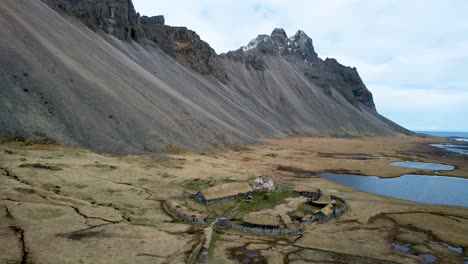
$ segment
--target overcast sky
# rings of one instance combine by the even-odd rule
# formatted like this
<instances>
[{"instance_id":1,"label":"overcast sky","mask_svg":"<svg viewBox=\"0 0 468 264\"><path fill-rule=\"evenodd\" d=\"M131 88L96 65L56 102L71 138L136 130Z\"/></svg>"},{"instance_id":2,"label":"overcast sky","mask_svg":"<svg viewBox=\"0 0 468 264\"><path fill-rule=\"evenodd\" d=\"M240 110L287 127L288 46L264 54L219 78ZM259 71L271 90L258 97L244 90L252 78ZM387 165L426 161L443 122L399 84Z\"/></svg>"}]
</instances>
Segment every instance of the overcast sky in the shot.
<instances>
[{"instance_id":1,"label":"overcast sky","mask_svg":"<svg viewBox=\"0 0 468 264\"><path fill-rule=\"evenodd\" d=\"M316 52L323 58L330 57L336 58L341 64L357 67L361 77L374 96L377 108L380 113L398 123L413 130L468 131L468 1L462 0L457 1L443 0L439 1L421 0L402 1L392 0L334 0L328 1L296 0L173 0L169 1L133 0L136 10L143 15L164 15L168 25L185 26L195 31L219 53L237 49L246 44L259 34L270 34L275 27L284 28L290 36L300 29L304 30L313 40Z\"/></svg>"}]
</instances>

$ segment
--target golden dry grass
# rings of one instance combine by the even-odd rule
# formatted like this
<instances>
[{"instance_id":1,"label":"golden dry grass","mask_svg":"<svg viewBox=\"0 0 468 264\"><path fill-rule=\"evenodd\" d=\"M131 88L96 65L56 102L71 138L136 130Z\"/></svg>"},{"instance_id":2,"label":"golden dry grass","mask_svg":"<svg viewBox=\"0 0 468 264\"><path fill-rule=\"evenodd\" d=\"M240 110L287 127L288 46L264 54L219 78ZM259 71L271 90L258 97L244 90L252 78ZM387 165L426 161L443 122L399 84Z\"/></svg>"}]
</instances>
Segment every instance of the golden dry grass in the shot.
<instances>
[{"instance_id":1,"label":"golden dry grass","mask_svg":"<svg viewBox=\"0 0 468 264\"><path fill-rule=\"evenodd\" d=\"M371 138L337 139L315 137L311 138L267 139L272 145L254 146L239 150L226 149L206 155L187 153L171 155L172 160L164 160L143 156L121 156L99 155L83 149L53 145L26 145L22 143L5 143L0 145L0 261L20 262L23 257L34 263L105 263L109 262L118 263L177 263L186 262L204 240L204 231L188 224L176 222L162 210L161 203L166 196L196 191L187 187L187 183L196 179L214 185L232 181L248 181L263 173L272 176L275 182L307 188L319 188L327 193L340 196L347 200L351 209L337 219L321 224L312 224L294 246L289 245L296 237L268 237L230 231L217 231L217 238L210 250L213 262L238 262L249 254L258 260L276 262L287 258L290 263L313 261L324 262L338 260L350 263L377 263L382 260L403 263L417 263L422 260L416 255L394 252L390 242L408 243L417 253L431 253L446 262L460 262L468 245L468 209L463 207L421 204L362 192L320 178L306 177L291 172L277 170L278 164L312 172L348 170L391 177L414 171L387 165L390 161L411 159L452 164L458 167L449 174L461 177L466 175L466 158L454 156L426 146L437 139L400 136L395 138ZM374 157L385 156L385 160L376 159L364 160L324 157L318 153L363 153ZM279 216L298 205L292 199L267 211L272 215ZM466 249L462 255L430 241L443 242ZM48 166L20 166L23 164L44 164Z\"/></svg>"}]
</instances>

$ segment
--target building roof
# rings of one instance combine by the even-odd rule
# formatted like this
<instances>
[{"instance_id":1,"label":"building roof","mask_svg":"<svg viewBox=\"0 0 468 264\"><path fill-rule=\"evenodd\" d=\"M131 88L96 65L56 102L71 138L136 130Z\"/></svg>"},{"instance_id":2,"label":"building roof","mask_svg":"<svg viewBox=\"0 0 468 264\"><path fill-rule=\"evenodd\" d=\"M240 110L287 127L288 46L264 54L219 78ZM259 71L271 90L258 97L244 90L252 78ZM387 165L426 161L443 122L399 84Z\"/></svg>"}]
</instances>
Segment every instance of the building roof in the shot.
<instances>
[{"instance_id":1,"label":"building roof","mask_svg":"<svg viewBox=\"0 0 468 264\"><path fill-rule=\"evenodd\" d=\"M310 201L314 204L326 205L332 203L330 204L335 204L335 200L331 199L332 198L328 195L322 195L316 200Z\"/></svg>"},{"instance_id":2,"label":"building roof","mask_svg":"<svg viewBox=\"0 0 468 264\"><path fill-rule=\"evenodd\" d=\"M306 186L299 185L295 185L294 187L294 191L299 192L307 192L316 193L320 192L320 189L318 188Z\"/></svg>"},{"instance_id":3,"label":"building roof","mask_svg":"<svg viewBox=\"0 0 468 264\"><path fill-rule=\"evenodd\" d=\"M208 216L204 214L202 214L193 210L191 210L186 206L180 200L172 199L167 203L170 205L177 208L178 211L185 213L185 214L194 217L201 218L205 218Z\"/></svg>"},{"instance_id":4,"label":"building roof","mask_svg":"<svg viewBox=\"0 0 468 264\"><path fill-rule=\"evenodd\" d=\"M207 188L204 189L200 191L203 196L206 200L210 200L215 199L232 196L242 193L252 192L253 190L249 184L245 182L234 182L232 183L227 183Z\"/></svg>"},{"instance_id":5,"label":"building roof","mask_svg":"<svg viewBox=\"0 0 468 264\"><path fill-rule=\"evenodd\" d=\"M280 214L280 216L283 221L286 225L289 225L293 223L293 222L290 216L285 213L281 213L283 214Z\"/></svg>"},{"instance_id":6,"label":"building roof","mask_svg":"<svg viewBox=\"0 0 468 264\"><path fill-rule=\"evenodd\" d=\"M276 216L271 215L259 212L252 212L245 215L244 214L243 220L244 222L257 225L280 226L280 218Z\"/></svg>"},{"instance_id":7,"label":"building roof","mask_svg":"<svg viewBox=\"0 0 468 264\"><path fill-rule=\"evenodd\" d=\"M322 209L315 212L314 213L320 212L322 213L326 216L328 216L332 214L333 212L333 206L330 202L330 204L328 204L323 208Z\"/></svg>"}]
</instances>

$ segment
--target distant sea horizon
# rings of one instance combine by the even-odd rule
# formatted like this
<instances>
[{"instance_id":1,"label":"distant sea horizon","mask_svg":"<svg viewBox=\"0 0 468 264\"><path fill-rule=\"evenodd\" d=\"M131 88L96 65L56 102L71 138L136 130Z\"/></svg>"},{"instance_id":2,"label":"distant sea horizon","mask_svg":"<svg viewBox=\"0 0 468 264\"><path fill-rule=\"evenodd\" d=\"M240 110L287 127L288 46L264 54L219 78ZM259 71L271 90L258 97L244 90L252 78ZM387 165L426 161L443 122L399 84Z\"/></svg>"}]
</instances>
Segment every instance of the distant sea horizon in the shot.
<instances>
[{"instance_id":1,"label":"distant sea horizon","mask_svg":"<svg viewBox=\"0 0 468 264\"><path fill-rule=\"evenodd\" d=\"M468 132L459 132L441 131L415 131L413 132L420 133L428 134L430 135L442 137L453 137L464 138L468 138Z\"/></svg>"}]
</instances>

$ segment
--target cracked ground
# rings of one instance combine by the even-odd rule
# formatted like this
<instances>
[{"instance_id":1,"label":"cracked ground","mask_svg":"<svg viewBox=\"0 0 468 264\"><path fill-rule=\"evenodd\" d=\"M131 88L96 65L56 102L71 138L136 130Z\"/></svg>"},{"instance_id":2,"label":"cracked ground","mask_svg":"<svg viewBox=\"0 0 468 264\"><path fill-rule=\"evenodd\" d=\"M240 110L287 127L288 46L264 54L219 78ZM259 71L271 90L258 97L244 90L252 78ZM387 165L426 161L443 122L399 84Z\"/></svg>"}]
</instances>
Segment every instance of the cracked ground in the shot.
<instances>
[{"instance_id":1,"label":"cracked ground","mask_svg":"<svg viewBox=\"0 0 468 264\"><path fill-rule=\"evenodd\" d=\"M409 169L387 166L388 162L417 156L419 160L440 161L437 154L424 147L430 139L416 139L407 137L385 142L381 139L335 139L311 138L270 140L271 145L235 147L203 155L187 152L168 155L169 159L160 159L147 156L120 156L100 155L80 148L12 142L0 144L0 263L177 263L198 262L225 263L381 263L421 263L421 254L433 254L441 263L459 263L467 256L468 238L468 209L463 207L421 204L361 192L311 175L317 172L350 170L365 174L374 174L377 170L384 176L390 177L408 173ZM248 181L261 174L268 174L277 182L312 186L346 198L352 209L329 223L315 223L310 225L303 236L285 237L260 236L227 230L217 230L206 257L196 257L205 239L203 229L175 220L161 208L165 196L197 191L199 187L214 185L228 181ZM466 159L447 156L458 167L450 174L461 177L467 173ZM374 156L386 156L387 160L375 159L367 161L342 158L354 153L364 153ZM392 242L410 246L412 252L406 253L393 250ZM445 244L460 248L461 252L450 251ZM322 153L347 153L337 158ZM279 171L279 167L292 169ZM202 185L193 186L194 182Z\"/></svg>"}]
</instances>

